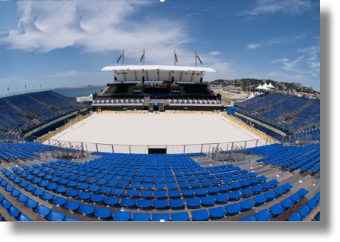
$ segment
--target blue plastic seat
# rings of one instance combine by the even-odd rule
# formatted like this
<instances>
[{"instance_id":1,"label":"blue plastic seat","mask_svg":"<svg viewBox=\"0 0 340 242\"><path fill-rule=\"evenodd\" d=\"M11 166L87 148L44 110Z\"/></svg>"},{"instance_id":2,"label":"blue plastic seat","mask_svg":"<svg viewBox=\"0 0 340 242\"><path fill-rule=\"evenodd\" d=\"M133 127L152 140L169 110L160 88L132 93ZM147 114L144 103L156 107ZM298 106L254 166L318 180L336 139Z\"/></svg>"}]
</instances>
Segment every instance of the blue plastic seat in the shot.
<instances>
[{"instance_id":1,"label":"blue plastic seat","mask_svg":"<svg viewBox=\"0 0 340 242\"><path fill-rule=\"evenodd\" d=\"M237 214L241 211L241 207L240 207L239 203L232 203L234 204L229 204L224 207L226 212L226 214L231 216Z\"/></svg>"},{"instance_id":2,"label":"blue plastic seat","mask_svg":"<svg viewBox=\"0 0 340 242\"><path fill-rule=\"evenodd\" d=\"M98 192L100 188L100 186L96 185L90 185L88 188L89 191L94 192Z\"/></svg>"},{"instance_id":3,"label":"blue plastic seat","mask_svg":"<svg viewBox=\"0 0 340 242\"><path fill-rule=\"evenodd\" d=\"M78 199L83 200L81 201L86 201L90 199L92 195L91 193L82 191L78 194Z\"/></svg>"},{"instance_id":4,"label":"blue plastic seat","mask_svg":"<svg viewBox=\"0 0 340 242\"><path fill-rule=\"evenodd\" d=\"M113 188L112 190L112 194L116 196L119 196L124 194L124 189L122 188Z\"/></svg>"},{"instance_id":5,"label":"blue plastic seat","mask_svg":"<svg viewBox=\"0 0 340 242\"><path fill-rule=\"evenodd\" d=\"M213 196L208 196L204 197L201 197L201 205L204 206L214 206L215 204L215 197Z\"/></svg>"},{"instance_id":6,"label":"blue plastic seat","mask_svg":"<svg viewBox=\"0 0 340 242\"><path fill-rule=\"evenodd\" d=\"M295 203L299 201L302 197L297 191L296 193L292 194L289 198Z\"/></svg>"},{"instance_id":7,"label":"blue plastic seat","mask_svg":"<svg viewBox=\"0 0 340 242\"><path fill-rule=\"evenodd\" d=\"M170 221L170 217L168 213L153 213L152 216L152 221Z\"/></svg>"},{"instance_id":8,"label":"blue plastic seat","mask_svg":"<svg viewBox=\"0 0 340 242\"><path fill-rule=\"evenodd\" d=\"M269 213L268 209L264 209L260 211L256 213L255 212L255 216L257 220L258 221L267 221L272 218L272 216L270 212Z\"/></svg>"},{"instance_id":9,"label":"blue plastic seat","mask_svg":"<svg viewBox=\"0 0 340 242\"><path fill-rule=\"evenodd\" d=\"M311 210L307 204L305 204L298 210L300 211L298 211L301 216L301 217L305 218L304 217L308 216L311 211Z\"/></svg>"},{"instance_id":10,"label":"blue plastic seat","mask_svg":"<svg viewBox=\"0 0 340 242\"><path fill-rule=\"evenodd\" d=\"M295 213L291 215L288 219L288 221L302 221L303 219L299 213L300 212L295 212Z\"/></svg>"},{"instance_id":11,"label":"blue plastic seat","mask_svg":"<svg viewBox=\"0 0 340 242\"><path fill-rule=\"evenodd\" d=\"M152 195L152 191L150 190L140 190L140 196L144 198L150 198Z\"/></svg>"},{"instance_id":12,"label":"blue plastic seat","mask_svg":"<svg viewBox=\"0 0 340 242\"><path fill-rule=\"evenodd\" d=\"M81 204L79 208L78 207L78 212L82 213L84 215L88 216L93 214L96 207L88 204Z\"/></svg>"},{"instance_id":13,"label":"blue plastic seat","mask_svg":"<svg viewBox=\"0 0 340 242\"><path fill-rule=\"evenodd\" d=\"M223 204L228 202L229 200L229 196L226 194L224 193L219 194L215 195L215 199L217 204Z\"/></svg>"},{"instance_id":14,"label":"blue plastic seat","mask_svg":"<svg viewBox=\"0 0 340 242\"><path fill-rule=\"evenodd\" d=\"M79 206L80 208L80 203L75 201L69 200L67 200L67 201L63 206L67 209L71 211L75 211L78 210Z\"/></svg>"},{"instance_id":15,"label":"blue plastic seat","mask_svg":"<svg viewBox=\"0 0 340 242\"><path fill-rule=\"evenodd\" d=\"M182 196L185 197L190 197L194 196L194 191L190 189L184 189L186 190L182 190Z\"/></svg>"},{"instance_id":16,"label":"blue plastic seat","mask_svg":"<svg viewBox=\"0 0 340 242\"><path fill-rule=\"evenodd\" d=\"M180 197L180 192L177 190L169 190L168 189L167 194L170 198L176 198Z\"/></svg>"},{"instance_id":17,"label":"blue plastic seat","mask_svg":"<svg viewBox=\"0 0 340 242\"><path fill-rule=\"evenodd\" d=\"M18 216L17 221L31 221L33 220L26 215L22 213Z\"/></svg>"},{"instance_id":18,"label":"blue plastic seat","mask_svg":"<svg viewBox=\"0 0 340 242\"><path fill-rule=\"evenodd\" d=\"M44 192L40 197L42 199L46 201L51 201L54 197L54 195L53 194L48 192Z\"/></svg>"},{"instance_id":19,"label":"blue plastic seat","mask_svg":"<svg viewBox=\"0 0 340 242\"><path fill-rule=\"evenodd\" d=\"M253 194L253 190L251 188L247 187L248 188L243 188L240 190L243 197L248 197L252 195Z\"/></svg>"},{"instance_id":20,"label":"blue plastic seat","mask_svg":"<svg viewBox=\"0 0 340 242\"><path fill-rule=\"evenodd\" d=\"M46 187L46 189L50 190L54 190L59 186L57 184L53 183L49 183Z\"/></svg>"},{"instance_id":21,"label":"blue plastic seat","mask_svg":"<svg viewBox=\"0 0 340 242\"><path fill-rule=\"evenodd\" d=\"M66 193L67 196L72 197L77 197L79 194L79 190L73 189L68 189L68 191Z\"/></svg>"},{"instance_id":22,"label":"blue plastic seat","mask_svg":"<svg viewBox=\"0 0 340 242\"><path fill-rule=\"evenodd\" d=\"M137 212L133 213L132 217L132 221L150 221L150 214L148 213L142 213Z\"/></svg>"},{"instance_id":23,"label":"blue plastic seat","mask_svg":"<svg viewBox=\"0 0 340 242\"><path fill-rule=\"evenodd\" d=\"M278 203L274 205L269 208L269 209L273 216L277 216L284 212L285 208L283 207L282 206L280 203Z\"/></svg>"},{"instance_id":24,"label":"blue plastic seat","mask_svg":"<svg viewBox=\"0 0 340 242\"><path fill-rule=\"evenodd\" d=\"M136 206L141 209L147 209L151 208L151 200L147 200L139 199L136 201Z\"/></svg>"},{"instance_id":25,"label":"blue plastic seat","mask_svg":"<svg viewBox=\"0 0 340 242\"><path fill-rule=\"evenodd\" d=\"M289 197L281 201L281 206L286 209L290 208L294 203Z\"/></svg>"},{"instance_id":26,"label":"blue plastic seat","mask_svg":"<svg viewBox=\"0 0 340 242\"><path fill-rule=\"evenodd\" d=\"M21 213L19 209L18 209L14 206L13 205L8 209L7 210L10 216L15 217L13 218L17 218L20 214Z\"/></svg>"},{"instance_id":27,"label":"blue plastic seat","mask_svg":"<svg viewBox=\"0 0 340 242\"><path fill-rule=\"evenodd\" d=\"M11 193L10 193L12 197L16 197L19 196L20 192L20 191L14 188L15 189L12 189Z\"/></svg>"},{"instance_id":28,"label":"blue plastic seat","mask_svg":"<svg viewBox=\"0 0 340 242\"><path fill-rule=\"evenodd\" d=\"M63 221L65 217L65 214L62 213L55 210L51 210L50 214L46 217L49 221Z\"/></svg>"},{"instance_id":29,"label":"blue plastic seat","mask_svg":"<svg viewBox=\"0 0 340 242\"><path fill-rule=\"evenodd\" d=\"M195 189L195 195L198 196L206 196L207 194L207 190L204 188L199 188Z\"/></svg>"},{"instance_id":30,"label":"blue plastic seat","mask_svg":"<svg viewBox=\"0 0 340 242\"><path fill-rule=\"evenodd\" d=\"M104 200L104 203L109 206L114 206L118 205L119 201L120 200L116 197L108 196L106 196Z\"/></svg>"},{"instance_id":31,"label":"blue plastic seat","mask_svg":"<svg viewBox=\"0 0 340 242\"><path fill-rule=\"evenodd\" d=\"M61 194L66 193L68 189L66 187L59 185L55 190L56 192Z\"/></svg>"},{"instance_id":32,"label":"blue plastic seat","mask_svg":"<svg viewBox=\"0 0 340 242\"><path fill-rule=\"evenodd\" d=\"M281 186L276 188L275 187L274 192L279 196L285 193L287 191Z\"/></svg>"},{"instance_id":33,"label":"blue plastic seat","mask_svg":"<svg viewBox=\"0 0 340 242\"><path fill-rule=\"evenodd\" d=\"M90 199L91 202L96 203L102 203L104 201L104 197L103 195L93 194Z\"/></svg>"},{"instance_id":34,"label":"blue plastic seat","mask_svg":"<svg viewBox=\"0 0 340 242\"><path fill-rule=\"evenodd\" d=\"M24 188L27 192L31 192L35 190L36 188L36 187L30 184L29 184Z\"/></svg>"},{"instance_id":35,"label":"blue plastic seat","mask_svg":"<svg viewBox=\"0 0 340 242\"><path fill-rule=\"evenodd\" d=\"M194 221L208 221L209 219L209 215L207 210L205 209L203 210L201 210L191 211L192 219Z\"/></svg>"},{"instance_id":36,"label":"blue plastic seat","mask_svg":"<svg viewBox=\"0 0 340 242\"><path fill-rule=\"evenodd\" d=\"M166 200L160 200L157 199L153 200L152 204L154 208L159 209L164 209L168 207L169 205L168 206L168 201Z\"/></svg>"},{"instance_id":37,"label":"blue plastic seat","mask_svg":"<svg viewBox=\"0 0 340 242\"><path fill-rule=\"evenodd\" d=\"M40 216L45 217L49 215L51 211L51 209L42 204L40 204L35 210L35 212L39 214Z\"/></svg>"},{"instance_id":38,"label":"blue plastic seat","mask_svg":"<svg viewBox=\"0 0 340 242\"><path fill-rule=\"evenodd\" d=\"M24 195L26 194L21 193L17 196L16 200L22 203L24 203L28 200L28 196ZM1 198L0 201L1 203Z\"/></svg>"},{"instance_id":39,"label":"blue plastic seat","mask_svg":"<svg viewBox=\"0 0 340 242\"><path fill-rule=\"evenodd\" d=\"M318 192L314 195L314 199L318 202L320 201L320 191Z\"/></svg>"},{"instance_id":40,"label":"blue plastic seat","mask_svg":"<svg viewBox=\"0 0 340 242\"><path fill-rule=\"evenodd\" d=\"M24 205L29 208L31 209L35 209L38 205L38 202L30 198L28 198L25 203Z\"/></svg>"},{"instance_id":41,"label":"blue plastic seat","mask_svg":"<svg viewBox=\"0 0 340 242\"><path fill-rule=\"evenodd\" d=\"M210 218L213 219L219 219L224 217L226 213L226 212L223 207L214 207L216 208L212 208L208 209Z\"/></svg>"},{"instance_id":42,"label":"blue plastic seat","mask_svg":"<svg viewBox=\"0 0 340 242\"><path fill-rule=\"evenodd\" d=\"M113 218L114 220L119 221L129 221L131 218L131 212L126 211L116 210L114 213Z\"/></svg>"},{"instance_id":43,"label":"blue plastic seat","mask_svg":"<svg viewBox=\"0 0 340 242\"><path fill-rule=\"evenodd\" d=\"M163 198L167 197L166 191L164 190L155 190L153 193L154 197L159 198Z\"/></svg>"},{"instance_id":44,"label":"blue plastic seat","mask_svg":"<svg viewBox=\"0 0 340 242\"><path fill-rule=\"evenodd\" d=\"M268 200L271 200L277 197L278 195L272 190L265 192L264 194Z\"/></svg>"},{"instance_id":45,"label":"blue plastic seat","mask_svg":"<svg viewBox=\"0 0 340 242\"><path fill-rule=\"evenodd\" d=\"M122 197L120 204L122 207L127 207L127 208L136 206L135 205L135 201L136 203L135 199L123 198Z\"/></svg>"},{"instance_id":46,"label":"blue plastic seat","mask_svg":"<svg viewBox=\"0 0 340 242\"><path fill-rule=\"evenodd\" d=\"M171 216L171 220L174 221L187 221L191 220L189 218L189 216L187 212L175 212L177 213L172 213Z\"/></svg>"},{"instance_id":47,"label":"blue plastic seat","mask_svg":"<svg viewBox=\"0 0 340 242\"><path fill-rule=\"evenodd\" d=\"M282 186L286 191L292 190L290 189L293 187L290 183L287 183Z\"/></svg>"},{"instance_id":48,"label":"blue plastic seat","mask_svg":"<svg viewBox=\"0 0 340 242\"><path fill-rule=\"evenodd\" d=\"M95 216L99 219L107 219L111 218L112 210L108 208L103 208L100 207L96 208L96 209L94 213L94 217Z\"/></svg>"},{"instance_id":49,"label":"blue plastic seat","mask_svg":"<svg viewBox=\"0 0 340 242\"><path fill-rule=\"evenodd\" d=\"M313 196L307 203L308 207L312 210L314 208L318 205L318 203L314 198Z\"/></svg>"},{"instance_id":50,"label":"blue plastic seat","mask_svg":"<svg viewBox=\"0 0 340 242\"><path fill-rule=\"evenodd\" d=\"M252 209L255 205L253 201L254 200L248 199L245 200L241 201L240 200L239 204L242 210L242 211L246 211Z\"/></svg>"},{"instance_id":51,"label":"blue plastic seat","mask_svg":"<svg viewBox=\"0 0 340 242\"><path fill-rule=\"evenodd\" d=\"M187 207L190 208L199 208L201 205L201 200L198 198L187 198L186 201Z\"/></svg>"},{"instance_id":52,"label":"blue plastic seat","mask_svg":"<svg viewBox=\"0 0 340 242\"><path fill-rule=\"evenodd\" d=\"M241 198L241 193L240 195L239 191L232 191L228 193L229 199L230 200L237 200Z\"/></svg>"},{"instance_id":53,"label":"blue plastic seat","mask_svg":"<svg viewBox=\"0 0 340 242\"><path fill-rule=\"evenodd\" d=\"M303 196L307 195L308 191L304 188L302 188L297 192L301 195L299 196L305 197Z\"/></svg>"},{"instance_id":54,"label":"blue plastic seat","mask_svg":"<svg viewBox=\"0 0 340 242\"><path fill-rule=\"evenodd\" d=\"M169 202L169 207L172 209L179 209L184 208L184 204L182 199L170 199Z\"/></svg>"},{"instance_id":55,"label":"blue plastic seat","mask_svg":"<svg viewBox=\"0 0 340 242\"><path fill-rule=\"evenodd\" d=\"M275 179L274 179L269 182L272 188L273 187L274 187L278 185L280 183Z\"/></svg>"},{"instance_id":56,"label":"blue plastic seat","mask_svg":"<svg viewBox=\"0 0 340 242\"><path fill-rule=\"evenodd\" d=\"M80 221L79 219L68 216L66 216L64 220L65 221L73 222Z\"/></svg>"}]
</instances>

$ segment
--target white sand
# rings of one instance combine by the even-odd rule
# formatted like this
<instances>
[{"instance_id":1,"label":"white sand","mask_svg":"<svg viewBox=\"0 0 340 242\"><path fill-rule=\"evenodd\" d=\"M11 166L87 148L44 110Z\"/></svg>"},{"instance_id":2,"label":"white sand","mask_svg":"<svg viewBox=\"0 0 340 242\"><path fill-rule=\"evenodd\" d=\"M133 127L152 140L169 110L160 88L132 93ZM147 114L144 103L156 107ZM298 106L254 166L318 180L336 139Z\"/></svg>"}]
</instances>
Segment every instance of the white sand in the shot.
<instances>
[{"instance_id":1,"label":"white sand","mask_svg":"<svg viewBox=\"0 0 340 242\"><path fill-rule=\"evenodd\" d=\"M168 145L197 144L216 143L240 141L252 140L261 138L217 114L163 114L94 114L83 121L76 124L72 127L52 137L52 139L56 140L74 142L83 142L107 144L146 145ZM255 142L248 142L247 147L255 146ZM260 143L264 144L263 139Z\"/></svg>"}]
</instances>

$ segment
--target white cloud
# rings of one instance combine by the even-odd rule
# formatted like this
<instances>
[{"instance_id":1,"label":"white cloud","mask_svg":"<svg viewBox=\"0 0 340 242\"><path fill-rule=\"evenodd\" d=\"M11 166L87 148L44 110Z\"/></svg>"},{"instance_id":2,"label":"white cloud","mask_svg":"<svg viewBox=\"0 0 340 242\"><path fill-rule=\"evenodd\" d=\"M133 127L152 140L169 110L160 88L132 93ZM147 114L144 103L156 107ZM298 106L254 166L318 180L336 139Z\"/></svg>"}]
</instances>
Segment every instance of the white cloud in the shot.
<instances>
[{"instance_id":1,"label":"white cloud","mask_svg":"<svg viewBox=\"0 0 340 242\"><path fill-rule=\"evenodd\" d=\"M282 63L287 62L290 60L286 58L281 58L283 59L276 59L270 62L274 64L275 63Z\"/></svg>"},{"instance_id":2,"label":"white cloud","mask_svg":"<svg viewBox=\"0 0 340 242\"><path fill-rule=\"evenodd\" d=\"M279 12L291 15L295 15L302 14L312 8L312 5L310 1L306 0L257 0L254 7L251 9L240 12L239 15L251 15L256 16L266 14L274 14Z\"/></svg>"},{"instance_id":3,"label":"white cloud","mask_svg":"<svg viewBox=\"0 0 340 242\"><path fill-rule=\"evenodd\" d=\"M257 43L247 44L247 49L256 49L263 46L266 46L278 44L283 44L294 43L299 40L305 38L305 34L301 34L299 35L294 36L283 38L284 37L276 38L269 38L263 41L259 41L262 43Z\"/></svg>"},{"instance_id":4,"label":"white cloud","mask_svg":"<svg viewBox=\"0 0 340 242\"><path fill-rule=\"evenodd\" d=\"M86 1L77 0L73 1L26 1L18 2L18 14L19 20L17 29L9 31L9 36L0 39L0 44L5 46L9 49L16 49L25 51L48 52L55 49L73 46L82 48L86 52L100 52L115 51L125 49L132 55L140 54L143 49L147 49L148 61L162 61L171 59L173 49L183 52L186 52L180 48L181 44L189 42L190 40L185 31L182 23L178 20L146 18L139 21L131 21L135 12L140 11L142 7L149 6L153 2L142 0L120 1Z\"/></svg>"},{"instance_id":5,"label":"white cloud","mask_svg":"<svg viewBox=\"0 0 340 242\"><path fill-rule=\"evenodd\" d=\"M251 44L247 44L247 49L256 49L260 47L261 45L262 44L253 43Z\"/></svg>"},{"instance_id":6,"label":"white cloud","mask_svg":"<svg viewBox=\"0 0 340 242\"><path fill-rule=\"evenodd\" d=\"M314 68L319 69L320 65L319 57L320 51L320 46L318 45L319 46L315 46L299 49L298 48L298 52L300 52L308 55L309 59L308 57L307 62L311 68Z\"/></svg>"},{"instance_id":7,"label":"white cloud","mask_svg":"<svg viewBox=\"0 0 340 242\"><path fill-rule=\"evenodd\" d=\"M305 56L299 56L299 57L292 61L288 62L289 61L282 62L283 66L282 69L287 70L293 71L297 69L296 68L297 66L304 57Z\"/></svg>"},{"instance_id":8,"label":"white cloud","mask_svg":"<svg viewBox=\"0 0 340 242\"><path fill-rule=\"evenodd\" d=\"M210 52L209 55L210 56L215 56L221 54L221 52L217 51L212 51L214 52Z\"/></svg>"}]
</instances>

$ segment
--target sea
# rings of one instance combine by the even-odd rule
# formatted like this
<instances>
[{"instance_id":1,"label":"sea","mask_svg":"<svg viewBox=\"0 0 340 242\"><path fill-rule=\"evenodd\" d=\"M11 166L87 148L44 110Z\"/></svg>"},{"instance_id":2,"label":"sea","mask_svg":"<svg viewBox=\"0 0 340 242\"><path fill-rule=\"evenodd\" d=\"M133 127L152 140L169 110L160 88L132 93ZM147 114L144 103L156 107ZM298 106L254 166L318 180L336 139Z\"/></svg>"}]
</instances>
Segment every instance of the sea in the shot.
<instances>
[{"instance_id":1,"label":"sea","mask_svg":"<svg viewBox=\"0 0 340 242\"><path fill-rule=\"evenodd\" d=\"M99 94L104 87L105 86L100 87L96 86L97 87L90 87L76 88L58 89L51 90L53 91L67 97L71 98L84 96L88 96L95 93Z\"/></svg>"}]
</instances>

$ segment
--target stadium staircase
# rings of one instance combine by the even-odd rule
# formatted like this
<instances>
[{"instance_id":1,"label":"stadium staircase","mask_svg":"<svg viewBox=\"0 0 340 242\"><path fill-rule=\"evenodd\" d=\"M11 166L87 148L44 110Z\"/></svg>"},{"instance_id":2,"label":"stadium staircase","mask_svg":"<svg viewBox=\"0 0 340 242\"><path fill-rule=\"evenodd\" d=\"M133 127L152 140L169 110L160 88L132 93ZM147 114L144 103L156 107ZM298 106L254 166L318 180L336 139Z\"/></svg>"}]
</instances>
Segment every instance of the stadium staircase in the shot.
<instances>
[{"instance_id":1,"label":"stadium staircase","mask_svg":"<svg viewBox=\"0 0 340 242\"><path fill-rule=\"evenodd\" d=\"M3 100L13 108L19 112L22 113L25 111L23 110L14 104L9 100L7 99L5 99Z\"/></svg>"}]
</instances>

